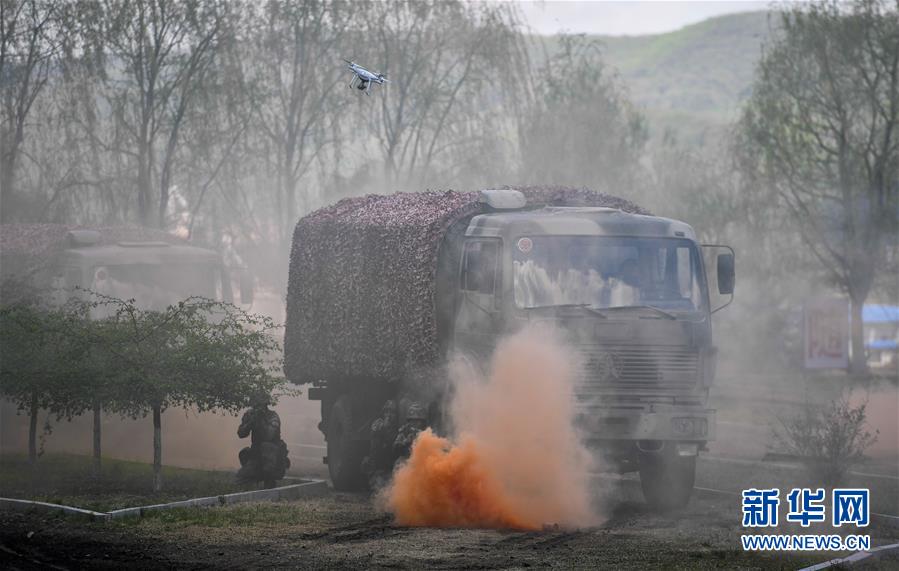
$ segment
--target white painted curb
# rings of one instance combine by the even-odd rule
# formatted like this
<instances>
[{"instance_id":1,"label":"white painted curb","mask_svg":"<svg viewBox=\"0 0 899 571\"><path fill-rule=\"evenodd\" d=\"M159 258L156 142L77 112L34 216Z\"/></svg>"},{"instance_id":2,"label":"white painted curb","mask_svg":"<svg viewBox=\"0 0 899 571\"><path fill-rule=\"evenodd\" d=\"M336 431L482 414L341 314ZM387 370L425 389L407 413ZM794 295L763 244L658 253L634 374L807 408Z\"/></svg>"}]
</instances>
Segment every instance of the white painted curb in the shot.
<instances>
[{"instance_id":1,"label":"white painted curb","mask_svg":"<svg viewBox=\"0 0 899 571\"><path fill-rule=\"evenodd\" d=\"M308 480L300 483L269 489L257 490L207 497L191 499L161 504L120 509L106 513L50 503L10 498L0 498L0 507L18 510L32 510L64 513L70 515L78 515L100 520L116 519L126 517L141 517L148 512L175 508L220 506L246 502L291 500L322 495L329 489L325 480Z\"/></svg>"},{"instance_id":2,"label":"white painted curb","mask_svg":"<svg viewBox=\"0 0 899 571\"><path fill-rule=\"evenodd\" d=\"M847 557L834 559L798 570L801 571L816 571L840 565L851 565L880 554L880 552L899 549L899 543L882 546L865 551L861 551Z\"/></svg>"},{"instance_id":3,"label":"white painted curb","mask_svg":"<svg viewBox=\"0 0 899 571\"><path fill-rule=\"evenodd\" d=\"M20 511L62 512L68 515L84 516L94 519L100 519L105 520L109 518L109 514L68 506L44 502L26 500L0 497L0 507Z\"/></svg>"}]
</instances>

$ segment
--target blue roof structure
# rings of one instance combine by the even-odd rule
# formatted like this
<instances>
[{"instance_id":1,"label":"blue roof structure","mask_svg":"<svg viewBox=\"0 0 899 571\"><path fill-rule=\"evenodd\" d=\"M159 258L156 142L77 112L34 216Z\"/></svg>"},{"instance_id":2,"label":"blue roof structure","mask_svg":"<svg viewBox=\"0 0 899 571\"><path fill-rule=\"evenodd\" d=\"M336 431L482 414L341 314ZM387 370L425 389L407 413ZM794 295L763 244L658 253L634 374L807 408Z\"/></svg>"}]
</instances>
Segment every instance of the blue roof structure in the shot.
<instances>
[{"instance_id":1,"label":"blue roof structure","mask_svg":"<svg viewBox=\"0 0 899 571\"><path fill-rule=\"evenodd\" d=\"M888 339L878 339L876 340L870 341L865 344L866 348L870 349L879 350L895 350L899 349L899 344L896 340Z\"/></svg>"},{"instance_id":2,"label":"blue roof structure","mask_svg":"<svg viewBox=\"0 0 899 571\"><path fill-rule=\"evenodd\" d=\"M899 323L899 306L895 306L878 304L865 304L862 309L862 319L863 323Z\"/></svg>"}]
</instances>

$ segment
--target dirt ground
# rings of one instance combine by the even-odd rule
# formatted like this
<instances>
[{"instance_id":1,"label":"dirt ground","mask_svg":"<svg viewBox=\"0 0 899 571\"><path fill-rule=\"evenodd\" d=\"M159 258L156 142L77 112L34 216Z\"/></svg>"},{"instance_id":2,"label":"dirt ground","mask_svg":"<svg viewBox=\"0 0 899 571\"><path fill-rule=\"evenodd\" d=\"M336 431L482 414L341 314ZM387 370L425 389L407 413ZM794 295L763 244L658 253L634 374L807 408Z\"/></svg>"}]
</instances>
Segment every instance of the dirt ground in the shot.
<instances>
[{"instance_id":1,"label":"dirt ground","mask_svg":"<svg viewBox=\"0 0 899 571\"><path fill-rule=\"evenodd\" d=\"M754 554L740 550L740 506L735 498L696 497L686 509L668 514L649 513L631 481L598 484L596 502L606 510L604 523L589 529L524 532L489 530L404 528L393 525L391 517L376 510L369 495L333 493L296 502L239 505L221 508L174 510L139 519L100 523L57 516L0 511L0 569L179 567L183 568L241 568L266 566L310 569L329 568L456 569L587 568L642 569L653 568L726 569L795 569L847 554L825 553ZM898 531L873 525L866 530L875 546L899 542ZM858 568L899 568L899 555L888 555Z\"/></svg>"}]
</instances>

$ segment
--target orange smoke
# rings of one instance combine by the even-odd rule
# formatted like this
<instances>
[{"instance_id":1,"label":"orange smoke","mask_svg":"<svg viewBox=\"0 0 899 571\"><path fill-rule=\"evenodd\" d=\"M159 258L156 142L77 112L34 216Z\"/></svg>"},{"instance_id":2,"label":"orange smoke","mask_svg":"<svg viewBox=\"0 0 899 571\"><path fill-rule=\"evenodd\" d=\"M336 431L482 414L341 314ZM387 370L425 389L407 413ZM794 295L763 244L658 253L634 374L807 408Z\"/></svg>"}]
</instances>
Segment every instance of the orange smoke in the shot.
<instances>
[{"instance_id":1,"label":"orange smoke","mask_svg":"<svg viewBox=\"0 0 899 571\"><path fill-rule=\"evenodd\" d=\"M451 411L456 437L451 441L425 431L416 439L409 459L398 468L384 495L388 509L394 513L399 524L422 526L538 529L549 523L571 526L590 525L597 520L590 507L589 480L590 457L581 444L573 427L573 382L577 365L575 356L568 352L552 331L544 328L530 328L507 339L497 347L487 379L460 364L454 366L452 375L456 392Z\"/></svg>"},{"instance_id":2,"label":"orange smoke","mask_svg":"<svg viewBox=\"0 0 899 571\"><path fill-rule=\"evenodd\" d=\"M540 523L523 519L504 490L473 439L465 438L455 447L448 440L437 436L428 429L417 437L409 459L395 476L389 501L398 523L402 525L537 529Z\"/></svg>"}]
</instances>

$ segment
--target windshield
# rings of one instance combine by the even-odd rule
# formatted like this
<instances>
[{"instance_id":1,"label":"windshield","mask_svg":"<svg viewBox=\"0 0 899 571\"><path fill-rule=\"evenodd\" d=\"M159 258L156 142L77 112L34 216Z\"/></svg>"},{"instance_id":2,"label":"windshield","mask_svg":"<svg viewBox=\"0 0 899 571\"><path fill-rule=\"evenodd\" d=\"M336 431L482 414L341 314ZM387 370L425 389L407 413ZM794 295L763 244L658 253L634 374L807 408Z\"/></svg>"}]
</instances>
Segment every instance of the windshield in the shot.
<instances>
[{"instance_id":1,"label":"windshield","mask_svg":"<svg viewBox=\"0 0 899 571\"><path fill-rule=\"evenodd\" d=\"M131 264L127 265L95 266L91 288L100 293L121 299L134 299L139 308L161 310L188 297L197 296L221 300L221 277L219 268L210 265L162 264Z\"/></svg>"},{"instance_id":2,"label":"windshield","mask_svg":"<svg viewBox=\"0 0 899 571\"><path fill-rule=\"evenodd\" d=\"M666 310L694 311L702 308L698 252L693 242L685 239L649 238L543 236L518 238L513 248L514 294L516 306L527 309L563 305L583 305L599 308L650 306Z\"/></svg>"}]
</instances>

